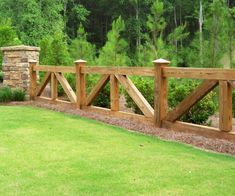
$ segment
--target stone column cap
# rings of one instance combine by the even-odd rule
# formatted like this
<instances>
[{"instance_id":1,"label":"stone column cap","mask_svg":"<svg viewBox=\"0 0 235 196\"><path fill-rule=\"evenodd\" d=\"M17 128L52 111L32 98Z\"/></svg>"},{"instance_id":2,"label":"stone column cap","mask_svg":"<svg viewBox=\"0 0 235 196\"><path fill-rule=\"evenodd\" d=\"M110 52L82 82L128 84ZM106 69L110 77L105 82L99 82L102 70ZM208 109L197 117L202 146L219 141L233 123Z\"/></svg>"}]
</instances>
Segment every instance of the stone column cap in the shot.
<instances>
[{"instance_id":1,"label":"stone column cap","mask_svg":"<svg viewBox=\"0 0 235 196\"><path fill-rule=\"evenodd\" d=\"M2 47L1 46L0 51L4 51L2 52L7 51L40 51L40 47L30 46L23 45L20 45L16 46L12 46Z\"/></svg>"}]
</instances>

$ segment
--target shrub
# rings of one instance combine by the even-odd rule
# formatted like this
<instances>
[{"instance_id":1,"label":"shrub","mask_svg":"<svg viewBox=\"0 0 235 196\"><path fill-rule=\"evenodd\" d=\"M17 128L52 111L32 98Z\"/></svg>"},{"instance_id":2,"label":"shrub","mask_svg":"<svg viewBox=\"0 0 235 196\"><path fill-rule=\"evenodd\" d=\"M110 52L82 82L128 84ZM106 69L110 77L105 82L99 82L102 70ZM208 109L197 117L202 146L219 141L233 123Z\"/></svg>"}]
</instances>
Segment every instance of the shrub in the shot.
<instances>
[{"instance_id":1,"label":"shrub","mask_svg":"<svg viewBox=\"0 0 235 196\"><path fill-rule=\"evenodd\" d=\"M26 94L23 90L19 89L12 90L11 88L7 87L4 87L0 88L0 102L4 102L19 101L23 101L25 100L25 96Z\"/></svg>"},{"instance_id":2,"label":"shrub","mask_svg":"<svg viewBox=\"0 0 235 196\"><path fill-rule=\"evenodd\" d=\"M134 84L135 84L138 89L147 100L148 100L149 104L153 106L154 104L154 80L153 78L145 77L132 77L131 79ZM125 90L124 93L126 100L126 105L128 108L132 108L134 112L138 114L142 114L141 110L139 108L128 94Z\"/></svg>"},{"instance_id":3,"label":"shrub","mask_svg":"<svg viewBox=\"0 0 235 196\"><path fill-rule=\"evenodd\" d=\"M12 102L13 101L25 101L25 97L26 95L25 91L24 91L20 89L17 89L13 90Z\"/></svg>"},{"instance_id":4,"label":"shrub","mask_svg":"<svg viewBox=\"0 0 235 196\"><path fill-rule=\"evenodd\" d=\"M204 99L199 102L185 115L181 118L182 121L199 124L206 124L208 120L209 117L214 114L217 108L217 106L215 102L216 93L212 92L211 91ZM168 100L169 108L173 108L179 103L199 85L201 83L198 81L193 80L177 79L171 79L173 80L169 80L168 95ZM133 77L132 80L136 86L143 95L152 106L154 105L154 82L153 78ZM142 114L138 107L129 96L125 91L125 95L127 103L127 107L132 108L135 113Z\"/></svg>"},{"instance_id":5,"label":"shrub","mask_svg":"<svg viewBox=\"0 0 235 196\"><path fill-rule=\"evenodd\" d=\"M215 113L215 112L217 108L217 104L215 103L216 93L212 91L203 99L191 108L191 110L180 119L183 121L198 124L207 124L208 118ZM168 94L169 106L171 108L173 108L180 102L195 89L200 83L200 81L185 79L171 79L169 83L169 96Z\"/></svg>"},{"instance_id":6,"label":"shrub","mask_svg":"<svg viewBox=\"0 0 235 196\"><path fill-rule=\"evenodd\" d=\"M0 88L0 102L8 102L12 101L13 96L13 92L12 92L11 88L7 87L4 87Z\"/></svg>"},{"instance_id":7,"label":"shrub","mask_svg":"<svg viewBox=\"0 0 235 196\"><path fill-rule=\"evenodd\" d=\"M4 75L2 71L0 71L0 83L4 82L3 81L3 79Z\"/></svg>"},{"instance_id":8,"label":"shrub","mask_svg":"<svg viewBox=\"0 0 235 196\"><path fill-rule=\"evenodd\" d=\"M92 104L96 106L108 108L110 108L110 86L108 83L101 91L97 97ZM96 84L98 81L100 77L99 75L88 75L86 78L86 88L87 92L85 93L89 94L92 89ZM68 82L73 90L76 91L76 79L75 74L66 74L65 76ZM58 94L59 96L63 96L65 94L63 89L61 85L59 83L58 88Z\"/></svg>"},{"instance_id":9,"label":"shrub","mask_svg":"<svg viewBox=\"0 0 235 196\"><path fill-rule=\"evenodd\" d=\"M110 86L108 83L101 91L98 96L93 103L93 105L101 107L110 108ZM100 78L99 75L89 75L87 78L87 93L89 93L95 85L99 79Z\"/></svg>"}]
</instances>

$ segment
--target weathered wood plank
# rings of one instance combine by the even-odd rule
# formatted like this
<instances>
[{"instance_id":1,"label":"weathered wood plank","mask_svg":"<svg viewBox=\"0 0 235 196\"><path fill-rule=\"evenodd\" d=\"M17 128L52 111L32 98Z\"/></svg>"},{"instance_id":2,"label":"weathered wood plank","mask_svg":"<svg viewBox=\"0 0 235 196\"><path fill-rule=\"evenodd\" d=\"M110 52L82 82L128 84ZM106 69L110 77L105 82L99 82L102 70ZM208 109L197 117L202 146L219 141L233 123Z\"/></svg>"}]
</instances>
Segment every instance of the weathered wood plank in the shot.
<instances>
[{"instance_id":1,"label":"weathered wood plank","mask_svg":"<svg viewBox=\"0 0 235 196\"><path fill-rule=\"evenodd\" d=\"M72 103L76 103L76 99L77 99L76 95L66 79L62 74L56 73L55 74L57 79L61 85L67 95L69 99Z\"/></svg>"},{"instance_id":2,"label":"weathered wood plank","mask_svg":"<svg viewBox=\"0 0 235 196\"><path fill-rule=\"evenodd\" d=\"M184 78L198 79L215 80L235 80L235 69L209 68L179 68L167 67L163 69L163 76L165 77Z\"/></svg>"},{"instance_id":3,"label":"weathered wood plank","mask_svg":"<svg viewBox=\"0 0 235 196\"><path fill-rule=\"evenodd\" d=\"M133 100L146 117L154 117L154 111L150 104L147 101L136 87L132 82L127 76L117 75L115 75L118 80L123 86Z\"/></svg>"},{"instance_id":4,"label":"weathered wood plank","mask_svg":"<svg viewBox=\"0 0 235 196\"><path fill-rule=\"evenodd\" d=\"M53 101L57 101L56 100L58 97L58 82L54 73L52 73L51 76L51 97Z\"/></svg>"},{"instance_id":5,"label":"weathered wood plank","mask_svg":"<svg viewBox=\"0 0 235 196\"><path fill-rule=\"evenodd\" d=\"M39 65L41 66L36 66L34 67L34 71L52 72L61 73L76 73L75 67L63 66L49 66Z\"/></svg>"},{"instance_id":6,"label":"weathered wood plank","mask_svg":"<svg viewBox=\"0 0 235 196\"><path fill-rule=\"evenodd\" d=\"M170 62L163 59L159 59L153 62L155 66L155 72L154 91L154 120L155 124L157 127L161 127L162 125L162 120L166 117L168 109L168 98L167 100L168 92L168 87L167 78L163 76L163 69L168 66Z\"/></svg>"},{"instance_id":7,"label":"weathered wood plank","mask_svg":"<svg viewBox=\"0 0 235 196\"><path fill-rule=\"evenodd\" d=\"M30 93L29 91L30 96L30 100L35 100L36 96L37 80L37 76L36 71L34 71L35 66L36 68L37 61L31 61L29 62L30 70L29 68L30 76L30 91L29 89Z\"/></svg>"},{"instance_id":8,"label":"weathered wood plank","mask_svg":"<svg viewBox=\"0 0 235 196\"><path fill-rule=\"evenodd\" d=\"M213 80L206 80L189 95L180 103L176 106L176 108L171 111L167 114L166 120L172 122L173 122L179 119L186 113L198 102L204 97L212 90L217 86L218 82L219 81Z\"/></svg>"},{"instance_id":9,"label":"weathered wood plank","mask_svg":"<svg viewBox=\"0 0 235 196\"><path fill-rule=\"evenodd\" d=\"M99 93L108 82L109 80L109 75L103 75L101 78L93 88L87 98L86 103L87 106L91 105L94 100L95 100Z\"/></svg>"},{"instance_id":10,"label":"weathered wood plank","mask_svg":"<svg viewBox=\"0 0 235 196\"><path fill-rule=\"evenodd\" d=\"M235 133L234 131L230 132L222 132L217 128L210 127L206 126L199 125L188 123L177 121L173 123L168 121L163 121L163 128L170 129L181 132L190 133L196 134L202 136L215 139L223 139L235 142Z\"/></svg>"},{"instance_id":11,"label":"weathered wood plank","mask_svg":"<svg viewBox=\"0 0 235 196\"><path fill-rule=\"evenodd\" d=\"M85 74L106 74L113 75L111 74L124 75L132 75L149 76L154 76L154 70L153 68L135 67L85 67L80 71Z\"/></svg>"},{"instance_id":12,"label":"weathered wood plank","mask_svg":"<svg viewBox=\"0 0 235 196\"><path fill-rule=\"evenodd\" d=\"M111 110L114 111L119 111L119 86L117 78L116 79L115 75L111 75L110 78L110 94L111 106Z\"/></svg>"},{"instance_id":13,"label":"weathered wood plank","mask_svg":"<svg viewBox=\"0 0 235 196\"><path fill-rule=\"evenodd\" d=\"M84 106L86 105L86 83L85 74L81 72L81 69L85 67L86 65L86 61L80 59L80 60L75 61L76 75L76 93L77 97L76 104L77 108L80 109Z\"/></svg>"},{"instance_id":14,"label":"weathered wood plank","mask_svg":"<svg viewBox=\"0 0 235 196\"><path fill-rule=\"evenodd\" d=\"M142 123L150 125L153 125L153 118L149 118L143 115L133 114L135 113L130 113L119 111L113 111L110 109L104 108L93 106L85 106L83 109L90 112L99 113L105 115L113 116L119 118L132 120L141 122Z\"/></svg>"},{"instance_id":15,"label":"weathered wood plank","mask_svg":"<svg viewBox=\"0 0 235 196\"><path fill-rule=\"evenodd\" d=\"M220 118L219 126L221 131L225 131L228 132L232 130L232 87L230 83L226 81L220 81L219 83L220 95L220 99L219 103L220 109L220 113L219 120Z\"/></svg>"},{"instance_id":16,"label":"weathered wood plank","mask_svg":"<svg viewBox=\"0 0 235 196\"><path fill-rule=\"evenodd\" d=\"M36 96L41 96L42 93L49 81L50 81L51 77L51 73L49 71L44 77L44 78L39 86L37 87L36 92Z\"/></svg>"}]
</instances>

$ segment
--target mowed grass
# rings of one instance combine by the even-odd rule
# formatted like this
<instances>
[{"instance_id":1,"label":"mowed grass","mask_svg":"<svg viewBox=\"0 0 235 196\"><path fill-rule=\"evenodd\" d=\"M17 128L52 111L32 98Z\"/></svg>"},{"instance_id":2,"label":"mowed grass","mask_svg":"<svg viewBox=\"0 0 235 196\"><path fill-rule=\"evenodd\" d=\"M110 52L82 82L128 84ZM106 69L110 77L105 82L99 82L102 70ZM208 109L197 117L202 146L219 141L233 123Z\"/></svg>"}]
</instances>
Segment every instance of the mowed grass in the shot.
<instances>
[{"instance_id":1,"label":"mowed grass","mask_svg":"<svg viewBox=\"0 0 235 196\"><path fill-rule=\"evenodd\" d=\"M154 137L130 132L126 130L94 121L37 108L27 107L16 107L0 106L0 195L66 195L214 195L235 195L235 158L233 157L206 152L175 142L162 141Z\"/></svg>"}]
</instances>

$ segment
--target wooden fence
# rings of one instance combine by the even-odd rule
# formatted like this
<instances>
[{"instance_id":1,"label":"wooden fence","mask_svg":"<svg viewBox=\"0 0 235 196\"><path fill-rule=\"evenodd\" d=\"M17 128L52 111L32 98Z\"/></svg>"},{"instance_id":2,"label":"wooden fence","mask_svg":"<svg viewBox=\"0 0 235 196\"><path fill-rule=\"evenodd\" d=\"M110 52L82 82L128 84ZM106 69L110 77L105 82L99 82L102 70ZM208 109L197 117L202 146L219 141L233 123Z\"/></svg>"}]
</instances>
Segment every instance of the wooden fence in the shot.
<instances>
[{"instance_id":1,"label":"wooden fence","mask_svg":"<svg viewBox=\"0 0 235 196\"><path fill-rule=\"evenodd\" d=\"M232 129L232 89L233 85L232 81L235 80L235 70L231 69L218 69L196 68L173 68L168 66L170 62L160 59L153 62L154 68L126 67L92 67L86 66L86 61L80 60L76 61L74 67L54 66L37 66L35 61L30 62L30 75L31 81L30 94L30 98L34 100L42 95L42 93L49 81L51 81L51 96L50 100L54 102L58 101L58 81L67 95L70 101L78 109L102 112L122 118L138 119L144 122L153 123L156 127L163 128L168 128L181 131L197 133L205 136L235 140L235 134ZM215 128L187 123L178 120L186 113L198 102L206 96L212 90L219 85L219 128ZM205 80L197 88L172 110L169 110L167 101L168 87L167 78L183 78L198 79ZM130 79L129 75L150 76L154 77L154 109L148 102ZM123 112L119 110L119 87L120 83L142 112L144 115L140 115ZM110 94L111 108L107 109L91 106L95 99L108 82L110 82ZM86 95L86 81L85 76L88 74L101 74L100 79L88 95ZM72 73L76 75L76 91L75 93L64 76L63 73ZM41 84L37 85L37 71L47 72Z\"/></svg>"}]
</instances>

